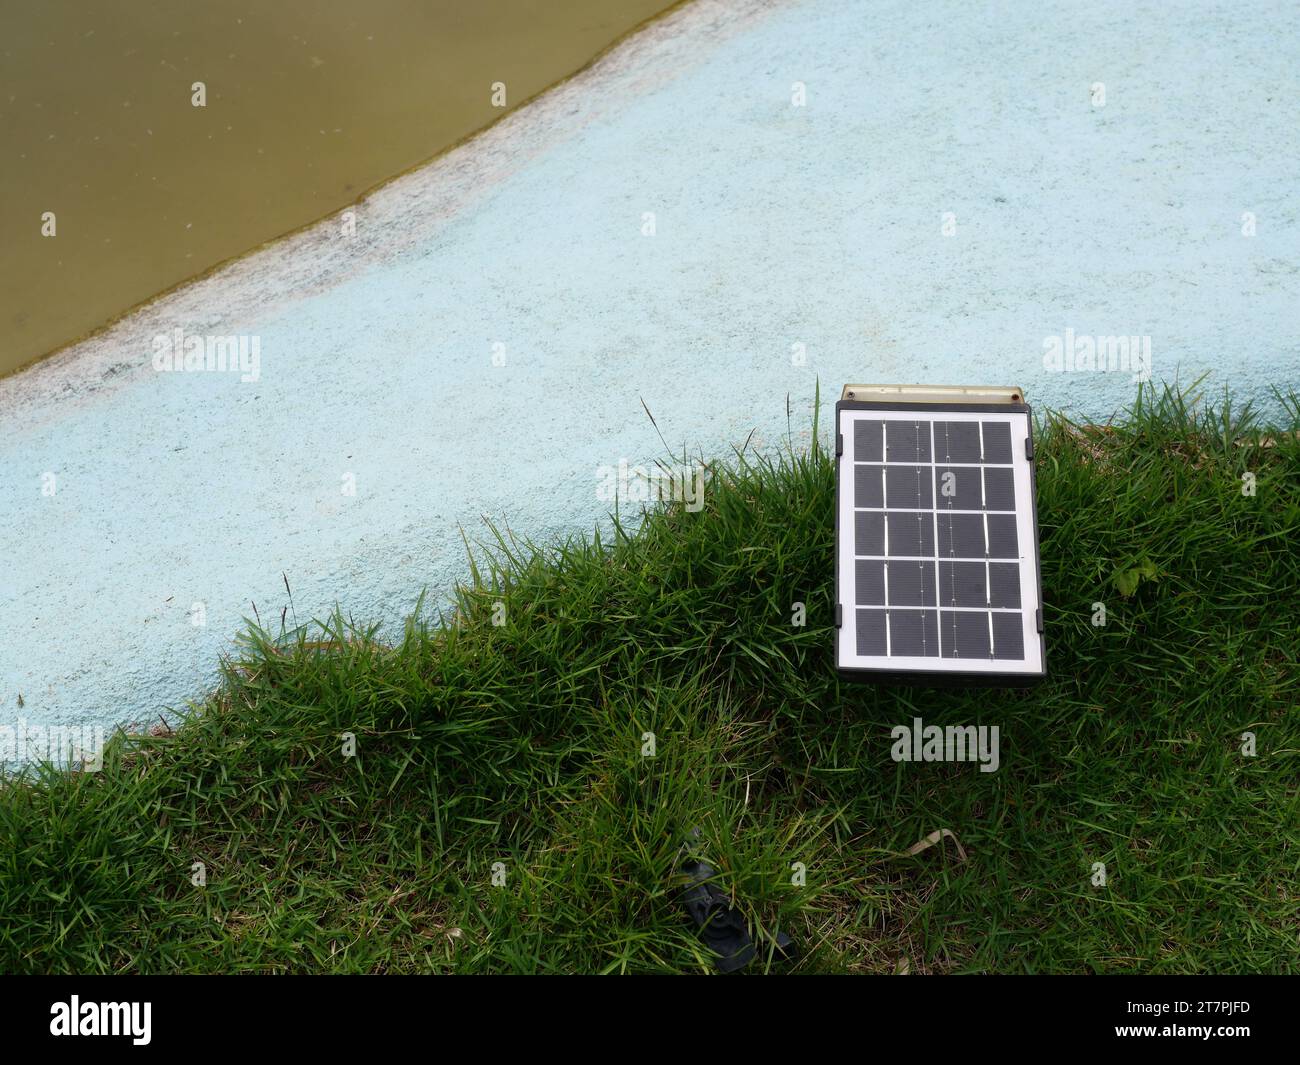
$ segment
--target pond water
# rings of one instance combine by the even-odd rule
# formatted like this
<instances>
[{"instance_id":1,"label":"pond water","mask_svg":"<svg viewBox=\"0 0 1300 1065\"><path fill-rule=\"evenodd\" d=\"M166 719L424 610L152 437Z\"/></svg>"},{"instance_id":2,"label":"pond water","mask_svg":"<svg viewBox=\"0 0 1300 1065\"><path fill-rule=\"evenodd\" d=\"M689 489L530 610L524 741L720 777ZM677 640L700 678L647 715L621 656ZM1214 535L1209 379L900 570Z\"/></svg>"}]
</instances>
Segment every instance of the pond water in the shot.
<instances>
[{"instance_id":1,"label":"pond water","mask_svg":"<svg viewBox=\"0 0 1300 1065\"><path fill-rule=\"evenodd\" d=\"M344 0L222 0L213 4L154 0L44 0L0 8L0 346L0 374L5 374L99 327L128 308L259 244L340 209L376 184L436 154L580 67L626 32L669 5L665 0L474 0L376 0L360 5ZM493 106L492 85L504 83L506 108ZM196 82L204 83L204 106L195 106Z\"/></svg>"}]
</instances>

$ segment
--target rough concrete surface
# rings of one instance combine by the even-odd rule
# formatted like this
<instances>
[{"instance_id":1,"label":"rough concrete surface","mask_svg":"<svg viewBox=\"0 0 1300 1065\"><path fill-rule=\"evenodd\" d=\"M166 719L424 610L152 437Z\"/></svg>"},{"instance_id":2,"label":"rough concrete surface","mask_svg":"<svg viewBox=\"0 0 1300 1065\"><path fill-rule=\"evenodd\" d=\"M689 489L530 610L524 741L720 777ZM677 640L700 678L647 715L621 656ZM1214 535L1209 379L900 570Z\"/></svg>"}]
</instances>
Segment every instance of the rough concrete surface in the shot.
<instances>
[{"instance_id":1,"label":"rough concrete surface","mask_svg":"<svg viewBox=\"0 0 1300 1065\"><path fill-rule=\"evenodd\" d=\"M844 381L1021 384L1032 403L1103 417L1132 398L1131 373L1051 373L1042 362L1048 336L1149 336L1155 380L1207 378L1268 406L1270 384L1300 388L1300 123L1300 9L1292 3L1019 3L700 0L653 25L584 72L449 154L383 188L357 207L353 237L338 217L262 249L0 385L0 723L138 723L202 695L252 605L277 629L288 577L300 622L339 605L356 619L399 623L426 586L435 604L467 569L459 530L482 537L485 514L539 540L589 530L610 508L597 494L597 468L663 454L643 400L671 445L720 456L754 430L758 446L784 438L788 394L797 442L807 440L816 378L828 408ZM174 331L259 338L261 375L155 372L153 338ZM1256 216L1255 236L1242 235L1244 212ZM1105 106L1095 106L1091 86L1105 83Z\"/></svg>"}]
</instances>

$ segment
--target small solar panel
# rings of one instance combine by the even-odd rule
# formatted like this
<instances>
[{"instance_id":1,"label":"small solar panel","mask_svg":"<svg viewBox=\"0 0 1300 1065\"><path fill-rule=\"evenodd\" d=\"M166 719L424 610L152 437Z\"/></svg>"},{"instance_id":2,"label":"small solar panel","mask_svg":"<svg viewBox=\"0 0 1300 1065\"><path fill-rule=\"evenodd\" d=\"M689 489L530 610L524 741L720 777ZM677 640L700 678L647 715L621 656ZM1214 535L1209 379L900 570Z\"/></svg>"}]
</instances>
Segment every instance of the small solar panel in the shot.
<instances>
[{"instance_id":1,"label":"small solar panel","mask_svg":"<svg viewBox=\"0 0 1300 1065\"><path fill-rule=\"evenodd\" d=\"M847 385L837 409L837 668L863 679L930 680L1019 685L1045 676L1031 413L1019 390Z\"/></svg>"}]
</instances>

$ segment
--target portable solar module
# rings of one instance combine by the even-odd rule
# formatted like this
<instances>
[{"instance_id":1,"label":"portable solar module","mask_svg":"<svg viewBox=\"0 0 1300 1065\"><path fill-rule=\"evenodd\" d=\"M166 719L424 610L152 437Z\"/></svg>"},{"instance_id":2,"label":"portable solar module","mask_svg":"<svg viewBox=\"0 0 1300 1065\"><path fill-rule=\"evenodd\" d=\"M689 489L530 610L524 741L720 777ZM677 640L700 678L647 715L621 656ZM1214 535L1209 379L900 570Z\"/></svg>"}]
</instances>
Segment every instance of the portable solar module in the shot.
<instances>
[{"instance_id":1,"label":"portable solar module","mask_svg":"<svg viewBox=\"0 0 1300 1065\"><path fill-rule=\"evenodd\" d=\"M837 497L836 522L837 666L843 673L865 679L1025 685L1045 676L1031 413L1019 388L847 385L836 408Z\"/></svg>"}]
</instances>

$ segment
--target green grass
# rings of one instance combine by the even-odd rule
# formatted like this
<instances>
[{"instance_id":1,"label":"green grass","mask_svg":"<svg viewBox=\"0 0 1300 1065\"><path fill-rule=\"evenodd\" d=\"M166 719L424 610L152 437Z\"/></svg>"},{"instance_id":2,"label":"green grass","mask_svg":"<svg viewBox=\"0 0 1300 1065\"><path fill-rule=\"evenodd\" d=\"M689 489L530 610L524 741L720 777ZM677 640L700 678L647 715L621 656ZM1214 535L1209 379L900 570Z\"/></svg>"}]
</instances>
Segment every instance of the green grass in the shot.
<instances>
[{"instance_id":1,"label":"green grass","mask_svg":"<svg viewBox=\"0 0 1300 1065\"><path fill-rule=\"evenodd\" d=\"M33 774L0 790L0 970L59 972L700 972L711 967L678 902L683 836L700 827L698 847L758 927L787 929L803 950L796 963L762 959L751 971L1296 972L1300 929L1300 712L1300 408L1284 399L1285 423L1265 432L1246 411L1148 392L1113 426L1081 426L1051 417L1039 429L1039 508L1050 679L1030 692L880 688L842 683L831 668L833 459L820 449L716 464L703 511L653 510L637 529L538 551L500 536L458 598L458 623L413 623L395 647L342 620L277 639L252 629L218 692L171 734L116 738L99 773ZM936 724L999 724L1002 768L891 762L889 729L919 716ZM967 857L949 840L910 856L907 848L942 827L955 833ZM1257 734L1257 758L1240 754L1242 732ZM1107 864L1107 886L1090 884L1093 862ZM807 603L807 625L791 625L793 603ZM356 735L357 757L342 757L343 732ZM655 733L657 756L641 757L643 733ZM192 863L206 864L206 887L191 885ZM1090 624L1096 601L1109 609L1105 628ZM807 866L806 887L791 885L794 862ZM1256 474L1256 496L1241 494L1245 471ZM505 603L506 625L491 624L495 602ZM495 862L504 863L505 887L491 885Z\"/></svg>"}]
</instances>

